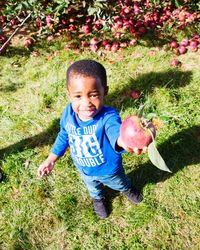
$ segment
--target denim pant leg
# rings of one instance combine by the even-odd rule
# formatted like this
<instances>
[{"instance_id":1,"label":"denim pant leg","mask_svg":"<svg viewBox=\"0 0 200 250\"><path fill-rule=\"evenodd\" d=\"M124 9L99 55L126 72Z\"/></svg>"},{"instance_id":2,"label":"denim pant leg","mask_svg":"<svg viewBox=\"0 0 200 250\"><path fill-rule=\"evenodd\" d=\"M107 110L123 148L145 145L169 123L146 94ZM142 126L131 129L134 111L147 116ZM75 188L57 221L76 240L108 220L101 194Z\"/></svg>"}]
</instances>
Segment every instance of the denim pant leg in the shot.
<instances>
[{"instance_id":1,"label":"denim pant leg","mask_svg":"<svg viewBox=\"0 0 200 250\"><path fill-rule=\"evenodd\" d=\"M113 175L100 176L100 179L98 180L102 181L100 182L112 189L117 191L124 192L130 190L133 185L132 186L131 180L125 175L124 168L117 173Z\"/></svg>"},{"instance_id":2,"label":"denim pant leg","mask_svg":"<svg viewBox=\"0 0 200 250\"><path fill-rule=\"evenodd\" d=\"M104 197L104 195L103 184L97 179L99 179L98 176L90 176L83 174L85 173L80 172L80 174L83 180L86 185L90 195L93 199L100 199Z\"/></svg>"}]
</instances>

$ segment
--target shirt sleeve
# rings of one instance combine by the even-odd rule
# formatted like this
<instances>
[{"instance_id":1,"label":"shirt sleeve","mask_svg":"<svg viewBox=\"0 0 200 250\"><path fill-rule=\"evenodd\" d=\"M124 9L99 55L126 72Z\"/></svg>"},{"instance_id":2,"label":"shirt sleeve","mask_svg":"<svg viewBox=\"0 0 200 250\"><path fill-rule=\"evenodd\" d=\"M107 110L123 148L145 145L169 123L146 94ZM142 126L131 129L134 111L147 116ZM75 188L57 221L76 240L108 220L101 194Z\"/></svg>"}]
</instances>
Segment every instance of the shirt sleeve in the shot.
<instances>
[{"instance_id":1,"label":"shirt sleeve","mask_svg":"<svg viewBox=\"0 0 200 250\"><path fill-rule=\"evenodd\" d=\"M67 132L65 128L66 115L66 111L64 111L60 121L60 130L54 143L53 147L51 151L52 153L58 156L63 156L68 147L69 147L68 136Z\"/></svg>"},{"instance_id":2,"label":"shirt sleeve","mask_svg":"<svg viewBox=\"0 0 200 250\"><path fill-rule=\"evenodd\" d=\"M105 125L105 129L106 135L113 149L117 152L122 153L127 152L123 149L121 150L120 151L118 147L116 147L117 140L120 134L121 119L117 111L114 110L108 113L111 113L106 117L104 127Z\"/></svg>"}]
</instances>

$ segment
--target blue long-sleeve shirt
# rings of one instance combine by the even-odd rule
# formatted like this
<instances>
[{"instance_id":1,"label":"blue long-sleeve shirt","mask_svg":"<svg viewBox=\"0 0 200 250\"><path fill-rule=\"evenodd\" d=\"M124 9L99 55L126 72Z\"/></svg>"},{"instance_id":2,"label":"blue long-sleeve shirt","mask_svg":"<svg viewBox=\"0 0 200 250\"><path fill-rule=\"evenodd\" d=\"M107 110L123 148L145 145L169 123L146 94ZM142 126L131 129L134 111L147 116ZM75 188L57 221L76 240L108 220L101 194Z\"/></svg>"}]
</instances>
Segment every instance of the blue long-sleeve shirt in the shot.
<instances>
[{"instance_id":1,"label":"blue long-sleeve shirt","mask_svg":"<svg viewBox=\"0 0 200 250\"><path fill-rule=\"evenodd\" d=\"M120 117L118 113L115 109L111 107L103 106L99 113L93 118L87 121L81 121L73 110L70 103L65 109L62 115L60 122L60 131L58 135L54 144L51 152L58 156L62 156L65 152L68 147L70 147L70 153L73 161L76 167L82 171L87 175L92 176L97 176L111 174L115 174L122 166L122 158L121 153L125 151L120 151L120 152L116 150L116 142L119 136L120 130L121 121Z\"/></svg>"}]
</instances>

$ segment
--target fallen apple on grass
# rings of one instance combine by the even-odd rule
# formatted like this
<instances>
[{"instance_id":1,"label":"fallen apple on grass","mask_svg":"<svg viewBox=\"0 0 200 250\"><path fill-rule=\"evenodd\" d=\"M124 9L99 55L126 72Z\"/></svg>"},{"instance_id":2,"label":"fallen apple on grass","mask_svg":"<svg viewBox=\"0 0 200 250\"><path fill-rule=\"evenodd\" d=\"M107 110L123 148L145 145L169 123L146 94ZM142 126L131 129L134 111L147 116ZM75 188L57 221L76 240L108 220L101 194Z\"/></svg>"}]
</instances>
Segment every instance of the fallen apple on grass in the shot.
<instances>
[{"instance_id":1,"label":"fallen apple on grass","mask_svg":"<svg viewBox=\"0 0 200 250\"><path fill-rule=\"evenodd\" d=\"M181 66L182 63L177 59L172 59L172 62L171 60L170 65L174 67L178 67Z\"/></svg>"},{"instance_id":2,"label":"fallen apple on grass","mask_svg":"<svg viewBox=\"0 0 200 250\"><path fill-rule=\"evenodd\" d=\"M156 130L153 124L143 117L142 117L138 115L131 115L124 120L121 125L120 132L120 137L124 145L128 148L133 148L131 149L137 148L141 150L146 147L148 148L148 154L149 158L154 165L158 168L165 171L171 172L165 163L163 159L159 153L156 147L155 140L156 134Z\"/></svg>"},{"instance_id":3,"label":"fallen apple on grass","mask_svg":"<svg viewBox=\"0 0 200 250\"><path fill-rule=\"evenodd\" d=\"M32 37L27 37L29 38L26 38L24 42L24 46L27 48L29 48L33 45L34 41Z\"/></svg>"},{"instance_id":4,"label":"fallen apple on grass","mask_svg":"<svg viewBox=\"0 0 200 250\"><path fill-rule=\"evenodd\" d=\"M131 98L135 100L139 98L141 95L141 94L140 90L135 89L133 90L132 90L130 94Z\"/></svg>"}]
</instances>

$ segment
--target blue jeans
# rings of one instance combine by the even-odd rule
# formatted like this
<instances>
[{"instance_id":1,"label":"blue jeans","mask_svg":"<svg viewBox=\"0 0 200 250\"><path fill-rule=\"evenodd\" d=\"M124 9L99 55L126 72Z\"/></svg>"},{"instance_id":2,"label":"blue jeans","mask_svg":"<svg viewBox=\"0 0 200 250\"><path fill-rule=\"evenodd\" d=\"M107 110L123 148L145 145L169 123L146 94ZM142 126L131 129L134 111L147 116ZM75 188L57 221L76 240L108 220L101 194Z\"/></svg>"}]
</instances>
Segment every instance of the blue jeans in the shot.
<instances>
[{"instance_id":1,"label":"blue jeans","mask_svg":"<svg viewBox=\"0 0 200 250\"><path fill-rule=\"evenodd\" d=\"M116 190L122 192L128 191L132 186L130 179L125 175L124 168L117 173L112 175L96 176L91 176L85 175L81 170L80 172L81 176L87 187L90 195L93 199L100 199L104 197L104 191L103 186L105 185L114 190Z\"/></svg>"}]
</instances>

